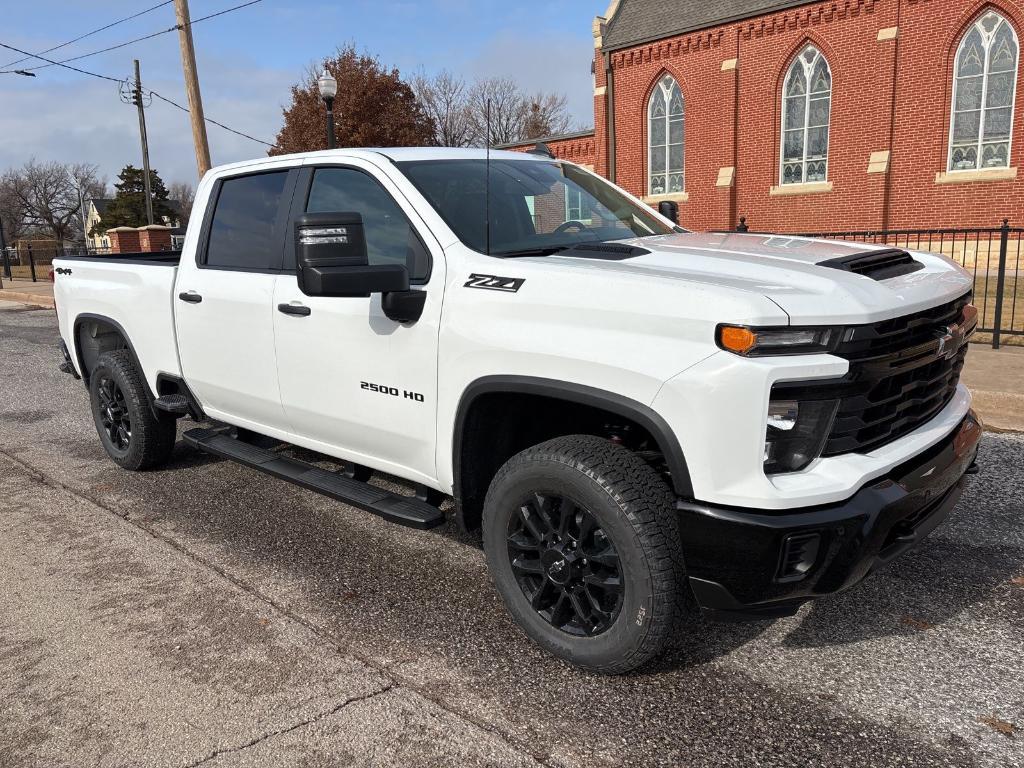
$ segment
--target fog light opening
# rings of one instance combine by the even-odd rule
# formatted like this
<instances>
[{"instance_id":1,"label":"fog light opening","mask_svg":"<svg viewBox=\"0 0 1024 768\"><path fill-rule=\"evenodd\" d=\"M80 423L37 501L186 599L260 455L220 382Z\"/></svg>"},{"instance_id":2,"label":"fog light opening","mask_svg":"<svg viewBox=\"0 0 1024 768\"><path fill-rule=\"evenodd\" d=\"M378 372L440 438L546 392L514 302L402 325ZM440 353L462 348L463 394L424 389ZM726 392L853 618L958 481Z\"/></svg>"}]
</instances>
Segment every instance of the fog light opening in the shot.
<instances>
[{"instance_id":1,"label":"fog light opening","mask_svg":"<svg viewBox=\"0 0 1024 768\"><path fill-rule=\"evenodd\" d=\"M821 537L819 533L789 534L784 540L781 548L779 564L775 581L781 583L798 581L804 579L809 573L816 563L820 549Z\"/></svg>"}]
</instances>

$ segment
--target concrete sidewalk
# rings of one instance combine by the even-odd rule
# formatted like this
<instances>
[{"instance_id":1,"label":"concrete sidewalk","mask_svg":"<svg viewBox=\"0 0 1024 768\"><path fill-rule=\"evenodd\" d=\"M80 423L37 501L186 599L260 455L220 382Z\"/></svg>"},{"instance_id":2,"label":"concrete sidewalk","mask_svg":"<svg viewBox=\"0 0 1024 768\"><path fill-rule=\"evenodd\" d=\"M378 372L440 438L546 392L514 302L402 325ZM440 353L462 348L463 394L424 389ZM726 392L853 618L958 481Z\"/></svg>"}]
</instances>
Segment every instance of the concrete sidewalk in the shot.
<instances>
[{"instance_id":1,"label":"concrete sidewalk","mask_svg":"<svg viewBox=\"0 0 1024 768\"><path fill-rule=\"evenodd\" d=\"M972 344L962 379L974 394L975 408L981 416L987 428L996 431L1011 431L1024 432L1024 347L1003 346L1000 350L994 350L986 343ZM54 308L53 285L48 281L4 280L0 295L0 302L11 301L37 306Z\"/></svg>"},{"instance_id":2,"label":"concrete sidewalk","mask_svg":"<svg viewBox=\"0 0 1024 768\"><path fill-rule=\"evenodd\" d=\"M54 308L53 285L48 279L47 275L49 267L40 273L40 280L33 282L31 280L2 278L2 288L0 288L0 301L9 301L50 308Z\"/></svg>"}]
</instances>

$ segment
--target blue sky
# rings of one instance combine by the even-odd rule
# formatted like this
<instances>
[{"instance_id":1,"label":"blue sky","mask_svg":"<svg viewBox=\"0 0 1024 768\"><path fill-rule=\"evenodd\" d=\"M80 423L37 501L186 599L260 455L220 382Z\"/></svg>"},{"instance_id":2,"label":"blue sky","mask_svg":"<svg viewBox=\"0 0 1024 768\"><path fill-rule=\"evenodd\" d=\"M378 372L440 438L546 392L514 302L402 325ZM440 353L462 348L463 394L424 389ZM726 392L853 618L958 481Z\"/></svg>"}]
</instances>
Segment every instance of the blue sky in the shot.
<instances>
[{"instance_id":1,"label":"blue sky","mask_svg":"<svg viewBox=\"0 0 1024 768\"><path fill-rule=\"evenodd\" d=\"M195 25L194 36L206 115L261 138L274 139L291 84L298 80L308 65L349 41L408 74L447 68L467 77L498 75L516 78L526 90L546 89L566 93L574 119L583 125L592 123L591 61L593 16L604 12L606 0L552 0L511 3L494 0L432 0L428 2L264 0L253 6ZM95 162L112 181L123 164L141 165L135 110L119 101L116 85L51 66L32 78L0 74L0 170L30 159ZM77 1L36 0L23 3L5 3L0 41L35 53L159 2L155 0L105 0ZM118 78L129 76L133 58L140 58L144 85L185 104L176 32L115 51L71 63L82 68ZM157 102L146 111L152 163L166 181L195 181L195 165L187 114ZM173 6L168 5L46 56L60 60L167 28L174 23ZM213 164L260 156L266 148L208 125ZM239 4L243 0L189 0L193 19ZM20 57L0 48L0 66Z\"/></svg>"}]
</instances>

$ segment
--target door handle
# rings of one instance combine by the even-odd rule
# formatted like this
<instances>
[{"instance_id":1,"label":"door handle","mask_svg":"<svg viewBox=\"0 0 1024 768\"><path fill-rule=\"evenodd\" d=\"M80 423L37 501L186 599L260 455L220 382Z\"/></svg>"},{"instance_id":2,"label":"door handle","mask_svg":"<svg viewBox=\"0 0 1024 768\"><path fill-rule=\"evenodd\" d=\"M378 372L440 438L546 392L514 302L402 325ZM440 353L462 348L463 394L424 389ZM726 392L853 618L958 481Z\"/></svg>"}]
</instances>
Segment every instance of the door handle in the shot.
<instances>
[{"instance_id":1,"label":"door handle","mask_svg":"<svg viewBox=\"0 0 1024 768\"><path fill-rule=\"evenodd\" d=\"M304 317L311 315L311 309L307 306L294 304L282 303L278 305L278 311L285 314Z\"/></svg>"},{"instance_id":2,"label":"door handle","mask_svg":"<svg viewBox=\"0 0 1024 768\"><path fill-rule=\"evenodd\" d=\"M192 303L196 304L202 302L202 296L192 290L188 292L180 292L178 298L181 300L188 303Z\"/></svg>"}]
</instances>

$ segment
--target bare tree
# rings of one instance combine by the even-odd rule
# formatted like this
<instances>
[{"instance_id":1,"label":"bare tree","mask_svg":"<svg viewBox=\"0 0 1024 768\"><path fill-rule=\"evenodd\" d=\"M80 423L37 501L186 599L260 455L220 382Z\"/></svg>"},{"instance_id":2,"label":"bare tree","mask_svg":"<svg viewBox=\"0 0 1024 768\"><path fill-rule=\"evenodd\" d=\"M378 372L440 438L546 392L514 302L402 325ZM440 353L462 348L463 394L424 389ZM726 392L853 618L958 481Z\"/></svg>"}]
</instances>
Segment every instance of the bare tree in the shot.
<instances>
[{"instance_id":1,"label":"bare tree","mask_svg":"<svg viewBox=\"0 0 1024 768\"><path fill-rule=\"evenodd\" d=\"M566 131L571 127L571 118L567 109L567 98L562 94L539 92L531 96L523 92L515 81L507 78L488 78L476 81L468 95L469 117L473 132L472 143L479 146L486 144L488 134L487 125L487 106L490 101L490 142L492 146L537 138Z\"/></svg>"},{"instance_id":2,"label":"bare tree","mask_svg":"<svg viewBox=\"0 0 1024 768\"><path fill-rule=\"evenodd\" d=\"M0 179L0 221L3 229L5 242L8 246L18 239L22 237L26 229L23 208L14 190L14 181L12 177L12 171L7 171Z\"/></svg>"},{"instance_id":3,"label":"bare tree","mask_svg":"<svg viewBox=\"0 0 1024 768\"><path fill-rule=\"evenodd\" d=\"M25 229L35 229L55 239L59 247L80 235L82 226L81 213L81 201L101 193L104 185L98 175L97 167L87 163L65 164L53 161L41 163L33 158L20 169L8 171L4 177L4 185L13 199Z\"/></svg>"},{"instance_id":4,"label":"bare tree","mask_svg":"<svg viewBox=\"0 0 1024 768\"><path fill-rule=\"evenodd\" d=\"M432 118L434 125L434 143L439 146L460 147L469 146L473 141L474 134L469 103L470 93L464 79L444 69L433 76L427 76L422 70L411 80L411 85L426 114Z\"/></svg>"},{"instance_id":5,"label":"bare tree","mask_svg":"<svg viewBox=\"0 0 1024 768\"><path fill-rule=\"evenodd\" d=\"M191 184L187 182L173 182L168 186L169 199L178 202L180 206L181 216L181 225L186 226L190 218L191 213L194 200L195 192Z\"/></svg>"},{"instance_id":6,"label":"bare tree","mask_svg":"<svg viewBox=\"0 0 1024 768\"><path fill-rule=\"evenodd\" d=\"M522 139L535 139L567 132L573 124L567 109L567 97L563 94L539 92L530 99L524 124Z\"/></svg>"},{"instance_id":7,"label":"bare tree","mask_svg":"<svg viewBox=\"0 0 1024 768\"><path fill-rule=\"evenodd\" d=\"M515 81L508 78L493 77L476 81L469 95L470 118L473 129L473 143L482 146L486 144L489 135L491 145L511 143L521 139L524 122L527 112L527 102ZM488 105L489 107L489 130L488 127Z\"/></svg>"}]
</instances>

